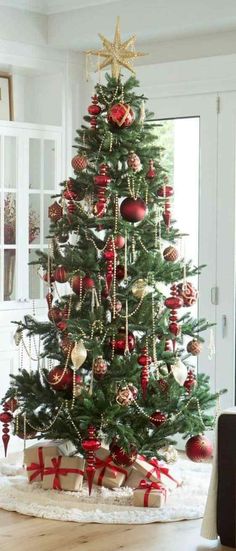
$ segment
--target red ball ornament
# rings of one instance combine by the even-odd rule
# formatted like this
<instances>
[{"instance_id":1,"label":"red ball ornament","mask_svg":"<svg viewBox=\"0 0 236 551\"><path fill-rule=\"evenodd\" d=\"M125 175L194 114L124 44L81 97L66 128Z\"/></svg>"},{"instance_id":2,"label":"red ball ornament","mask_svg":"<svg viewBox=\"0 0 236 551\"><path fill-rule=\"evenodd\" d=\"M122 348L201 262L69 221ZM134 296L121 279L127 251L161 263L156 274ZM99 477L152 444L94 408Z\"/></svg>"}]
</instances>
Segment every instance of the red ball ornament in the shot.
<instances>
[{"instance_id":1,"label":"red ball ornament","mask_svg":"<svg viewBox=\"0 0 236 551\"><path fill-rule=\"evenodd\" d=\"M114 347L114 353L119 354L123 355L125 351L126 341L126 337L124 328L119 331L119 334L115 337L113 345ZM128 332L128 346L129 352L133 351L135 347L135 338L132 332ZM111 338L110 343L112 346L112 340Z\"/></svg>"},{"instance_id":2,"label":"red ball ornament","mask_svg":"<svg viewBox=\"0 0 236 551\"><path fill-rule=\"evenodd\" d=\"M11 413L12 412L6 411L1 413L0 414L0 422L5 423L9 423L11 422L13 417Z\"/></svg>"},{"instance_id":3,"label":"red ball ornament","mask_svg":"<svg viewBox=\"0 0 236 551\"><path fill-rule=\"evenodd\" d=\"M53 283L54 281L55 283L55 279L54 274L51 273L49 277L48 278L48 273L46 272L43 276L43 280L49 284Z\"/></svg>"},{"instance_id":4,"label":"red ball ornament","mask_svg":"<svg viewBox=\"0 0 236 551\"><path fill-rule=\"evenodd\" d=\"M203 435L192 436L187 442L186 445L186 454L189 459L195 462L205 462L209 460L212 456L213 452L213 446L209 439L207 438Z\"/></svg>"},{"instance_id":5,"label":"red ball ornament","mask_svg":"<svg viewBox=\"0 0 236 551\"><path fill-rule=\"evenodd\" d=\"M72 388L73 382L73 373L71 369L70 368L66 368L66 370L64 366L57 365L51 369L48 375L48 381L52 388L56 390L67 390Z\"/></svg>"},{"instance_id":6,"label":"red ball ornament","mask_svg":"<svg viewBox=\"0 0 236 551\"><path fill-rule=\"evenodd\" d=\"M64 321L58 321L60 322L56 323L57 327L61 332L62 330L62 332L67 330L67 322L63 320Z\"/></svg>"},{"instance_id":7,"label":"red ball ornament","mask_svg":"<svg viewBox=\"0 0 236 551\"><path fill-rule=\"evenodd\" d=\"M87 168L88 162L87 157L83 155L77 155L72 159L71 164L72 166L75 171L75 172L79 172Z\"/></svg>"},{"instance_id":8,"label":"red ball ornament","mask_svg":"<svg viewBox=\"0 0 236 551\"><path fill-rule=\"evenodd\" d=\"M150 417L151 422L157 427L159 427L164 423L165 423L167 419L167 415L159 411L156 411L152 413Z\"/></svg>"},{"instance_id":9,"label":"red ball ornament","mask_svg":"<svg viewBox=\"0 0 236 551\"><path fill-rule=\"evenodd\" d=\"M83 286L82 278L78 275L74 275L72 278L71 282L71 286L74 292L79 295Z\"/></svg>"},{"instance_id":10,"label":"red ball ornament","mask_svg":"<svg viewBox=\"0 0 236 551\"><path fill-rule=\"evenodd\" d=\"M118 465L120 465L124 467L127 467L133 464L136 459L138 451L132 446L130 450L130 452L125 452L124 449L117 444L113 442L110 446L110 450L113 461Z\"/></svg>"},{"instance_id":11,"label":"red ball ornament","mask_svg":"<svg viewBox=\"0 0 236 551\"><path fill-rule=\"evenodd\" d=\"M139 365L143 366L150 365L152 362L152 357L150 356L144 355L146 354L142 354L138 357L137 361Z\"/></svg>"},{"instance_id":12,"label":"red ball ornament","mask_svg":"<svg viewBox=\"0 0 236 551\"><path fill-rule=\"evenodd\" d=\"M104 360L102 356L98 356L94 361L93 364L93 372L94 376L96 379L100 379L104 377L107 371L108 365L107 367L107 362Z\"/></svg>"},{"instance_id":13,"label":"red ball ornament","mask_svg":"<svg viewBox=\"0 0 236 551\"><path fill-rule=\"evenodd\" d=\"M75 201L78 200L78 194L74 191L72 191L68 189L66 189L63 193L64 198L67 200Z\"/></svg>"},{"instance_id":14,"label":"red ball ornament","mask_svg":"<svg viewBox=\"0 0 236 551\"><path fill-rule=\"evenodd\" d=\"M134 113L130 105L122 103L117 103L119 104L115 104L109 109L108 116L108 122L117 126L121 128L128 127L133 123L134 119L135 118Z\"/></svg>"},{"instance_id":15,"label":"red ball ornament","mask_svg":"<svg viewBox=\"0 0 236 551\"><path fill-rule=\"evenodd\" d=\"M89 105L88 109L88 113L92 116L97 116L101 111L101 107L99 105L95 104L90 104L92 105Z\"/></svg>"},{"instance_id":16,"label":"red ball ornament","mask_svg":"<svg viewBox=\"0 0 236 551\"><path fill-rule=\"evenodd\" d=\"M135 223L140 221L144 219L146 212L147 208L145 202L140 198L134 199L136 198L130 197L123 200L120 206L120 212L123 219L127 221Z\"/></svg>"},{"instance_id":17,"label":"red ball ornament","mask_svg":"<svg viewBox=\"0 0 236 551\"><path fill-rule=\"evenodd\" d=\"M119 281L123 279L124 279L125 271L125 269L123 265L117 265L116 270L116 279Z\"/></svg>"},{"instance_id":18,"label":"red ball ornament","mask_svg":"<svg viewBox=\"0 0 236 551\"><path fill-rule=\"evenodd\" d=\"M118 249L118 250L123 248L125 244L125 238L121 235L117 235L114 239L114 244L116 249Z\"/></svg>"},{"instance_id":19,"label":"red ball ornament","mask_svg":"<svg viewBox=\"0 0 236 551\"><path fill-rule=\"evenodd\" d=\"M103 253L103 258L108 261L114 260L115 256L116 258L116 253L112 250L105 250Z\"/></svg>"},{"instance_id":20,"label":"red ball ornament","mask_svg":"<svg viewBox=\"0 0 236 551\"><path fill-rule=\"evenodd\" d=\"M54 277L56 281L60 283L64 283L67 282L68 278L68 273L67 269L63 266L59 266L55 271L54 273Z\"/></svg>"},{"instance_id":21,"label":"red ball ornament","mask_svg":"<svg viewBox=\"0 0 236 551\"><path fill-rule=\"evenodd\" d=\"M175 262L178 258L178 252L176 248L172 246L168 246L168 247L164 249L163 254L164 259L167 261L171 262Z\"/></svg>"},{"instance_id":22,"label":"red ball ornament","mask_svg":"<svg viewBox=\"0 0 236 551\"><path fill-rule=\"evenodd\" d=\"M177 288L178 294L183 300L183 306L188 307L190 307L194 305L197 301L198 296L198 292L189 281L185 283L181 283L177 285Z\"/></svg>"},{"instance_id":23,"label":"red ball ornament","mask_svg":"<svg viewBox=\"0 0 236 551\"><path fill-rule=\"evenodd\" d=\"M77 209L76 205L73 201L69 201L67 205L67 209L69 213L69 214L73 214L75 213Z\"/></svg>"},{"instance_id":24,"label":"red ball ornament","mask_svg":"<svg viewBox=\"0 0 236 551\"><path fill-rule=\"evenodd\" d=\"M97 186L102 187L102 188L107 186L111 181L111 177L107 174L108 168L109 168L107 164L104 163L100 165L99 170L99 174L94 177L94 182Z\"/></svg>"},{"instance_id":25,"label":"red ball ornament","mask_svg":"<svg viewBox=\"0 0 236 551\"><path fill-rule=\"evenodd\" d=\"M13 413L18 407L19 404L17 399L15 398L9 398L4 404L4 405L9 411Z\"/></svg>"},{"instance_id":26,"label":"red ball ornament","mask_svg":"<svg viewBox=\"0 0 236 551\"><path fill-rule=\"evenodd\" d=\"M61 321L63 317L63 313L60 309L56 307L51 307L48 312L48 316L49 320L55 323L57 323Z\"/></svg>"},{"instance_id":27,"label":"red ball ornament","mask_svg":"<svg viewBox=\"0 0 236 551\"><path fill-rule=\"evenodd\" d=\"M83 277L82 282L83 287L85 290L89 290L95 287L95 284L93 279L88 276L84 276L86 277Z\"/></svg>"}]
</instances>

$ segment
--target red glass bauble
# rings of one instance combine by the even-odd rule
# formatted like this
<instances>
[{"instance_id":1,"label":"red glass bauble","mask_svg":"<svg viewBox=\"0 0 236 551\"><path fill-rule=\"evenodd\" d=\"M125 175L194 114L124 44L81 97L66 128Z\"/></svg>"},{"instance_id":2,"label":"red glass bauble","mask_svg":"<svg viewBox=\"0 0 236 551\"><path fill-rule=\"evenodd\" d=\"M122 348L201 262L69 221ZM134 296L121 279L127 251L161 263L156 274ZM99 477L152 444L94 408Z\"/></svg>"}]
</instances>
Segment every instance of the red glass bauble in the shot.
<instances>
[{"instance_id":1,"label":"red glass bauble","mask_svg":"<svg viewBox=\"0 0 236 551\"><path fill-rule=\"evenodd\" d=\"M196 377L193 371L189 369L188 374L183 386L184 386L187 391L190 392L193 390L197 383L196 378Z\"/></svg>"},{"instance_id":2,"label":"red glass bauble","mask_svg":"<svg viewBox=\"0 0 236 551\"><path fill-rule=\"evenodd\" d=\"M83 277L82 282L83 288L87 290L94 288L95 284L93 279L88 276L84 276L86 277Z\"/></svg>"},{"instance_id":3,"label":"red glass bauble","mask_svg":"<svg viewBox=\"0 0 236 551\"><path fill-rule=\"evenodd\" d=\"M160 197L171 197L174 193L174 191L172 186L166 185L167 186L160 187L157 191L157 195Z\"/></svg>"},{"instance_id":4,"label":"red glass bauble","mask_svg":"<svg viewBox=\"0 0 236 551\"><path fill-rule=\"evenodd\" d=\"M71 286L74 292L79 295L80 294L81 286L83 285L82 282L82 278L78 275L74 275L72 278L71 282Z\"/></svg>"},{"instance_id":5,"label":"red glass bauble","mask_svg":"<svg viewBox=\"0 0 236 551\"><path fill-rule=\"evenodd\" d=\"M51 307L48 312L48 316L49 320L55 323L57 323L62 320L63 316L63 312L60 309L56 307Z\"/></svg>"},{"instance_id":6,"label":"red glass bauble","mask_svg":"<svg viewBox=\"0 0 236 551\"><path fill-rule=\"evenodd\" d=\"M153 177L154 179L156 175L156 171L154 167L154 162L153 160L149 160L149 169L146 175L146 178L151 179L152 181Z\"/></svg>"},{"instance_id":7,"label":"red glass bauble","mask_svg":"<svg viewBox=\"0 0 236 551\"><path fill-rule=\"evenodd\" d=\"M175 337L179 335L181 330L181 329L180 325L176 322L171 322L169 325L169 330Z\"/></svg>"},{"instance_id":8,"label":"red glass bauble","mask_svg":"<svg viewBox=\"0 0 236 551\"><path fill-rule=\"evenodd\" d=\"M118 334L115 338L114 345L114 352L117 354L124 354L125 350L126 340L125 330L121 329ZM135 346L135 338L132 332L128 332L128 347L130 352L134 350ZM110 342L112 346L112 338Z\"/></svg>"},{"instance_id":9,"label":"red glass bauble","mask_svg":"<svg viewBox=\"0 0 236 551\"><path fill-rule=\"evenodd\" d=\"M53 367L48 374L48 380L53 389L58 390L67 390L72 388L73 382L73 373L71 369L69 368L64 369L64 366L56 365L58 366Z\"/></svg>"},{"instance_id":10,"label":"red glass bauble","mask_svg":"<svg viewBox=\"0 0 236 551\"><path fill-rule=\"evenodd\" d=\"M108 165L107 165L104 163L100 165L99 170L99 174L94 177L94 183L98 186L102 187L106 187L111 181L111 177L107 174L108 169Z\"/></svg>"},{"instance_id":11,"label":"red glass bauble","mask_svg":"<svg viewBox=\"0 0 236 551\"><path fill-rule=\"evenodd\" d=\"M177 288L178 294L183 300L183 305L186 307L190 307L194 305L197 301L198 296L198 292L190 282L185 282L187 283L181 283L177 285Z\"/></svg>"},{"instance_id":12,"label":"red glass bauble","mask_svg":"<svg viewBox=\"0 0 236 551\"><path fill-rule=\"evenodd\" d=\"M91 104L92 105L89 105L88 109L88 113L92 116L97 116L101 111L101 107L99 105L95 105Z\"/></svg>"},{"instance_id":13,"label":"red glass bauble","mask_svg":"<svg viewBox=\"0 0 236 551\"><path fill-rule=\"evenodd\" d=\"M105 250L103 253L103 258L108 261L113 260L114 260L114 259L116 255L116 253L112 250Z\"/></svg>"},{"instance_id":14,"label":"red glass bauble","mask_svg":"<svg viewBox=\"0 0 236 551\"><path fill-rule=\"evenodd\" d=\"M60 331L64 331L67 330L67 322L65 321L58 321L60 322L56 323L57 327Z\"/></svg>"},{"instance_id":15,"label":"red glass bauble","mask_svg":"<svg viewBox=\"0 0 236 551\"><path fill-rule=\"evenodd\" d=\"M125 127L129 127L133 122L135 117L132 109L130 105L122 103L117 103L119 104L115 104L109 109L107 118L109 122L121 128Z\"/></svg>"},{"instance_id":16,"label":"red glass bauble","mask_svg":"<svg viewBox=\"0 0 236 551\"><path fill-rule=\"evenodd\" d=\"M1 413L0 414L0 422L5 423L9 423L11 422L13 417L11 413L9 412L3 412Z\"/></svg>"},{"instance_id":17,"label":"red glass bauble","mask_svg":"<svg viewBox=\"0 0 236 551\"><path fill-rule=\"evenodd\" d=\"M189 459L195 462L204 462L209 461L212 456L213 452L213 446L209 439L207 438L203 435L192 436L187 442L186 445L186 454Z\"/></svg>"},{"instance_id":18,"label":"red glass bauble","mask_svg":"<svg viewBox=\"0 0 236 551\"><path fill-rule=\"evenodd\" d=\"M170 309L177 309L183 306L183 299L179 296L175 297L168 297L164 302L165 306Z\"/></svg>"},{"instance_id":19,"label":"red glass bauble","mask_svg":"<svg viewBox=\"0 0 236 551\"><path fill-rule=\"evenodd\" d=\"M101 442L97 439L91 439L89 440L84 440L82 441L82 445L83 449L87 452L95 451L99 449L101 445Z\"/></svg>"},{"instance_id":20,"label":"red glass bauble","mask_svg":"<svg viewBox=\"0 0 236 551\"><path fill-rule=\"evenodd\" d=\"M127 467L133 464L136 459L137 455L138 452L137 452L136 448L132 447L129 453L124 451L124 449L117 444L115 443L111 443L110 448L111 455L114 462L115 463L124 467Z\"/></svg>"},{"instance_id":21,"label":"red glass bauble","mask_svg":"<svg viewBox=\"0 0 236 551\"><path fill-rule=\"evenodd\" d=\"M66 189L63 193L64 198L68 200L74 200L72 201L78 200L78 194L76 192L72 191Z\"/></svg>"},{"instance_id":22,"label":"red glass bauble","mask_svg":"<svg viewBox=\"0 0 236 551\"><path fill-rule=\"evenodd\" d=\"M59 266L55 271L54 273L54 277L56 281L60 283L64 283L67 282L68 278L68 273L67 269L63 266Z\"/></svg>"},{"instance_id":23,"label":"red glass bauble","mask_svg":"<svg viewBox=\"0 0 236 551\"><path fill-rule=\"evenodd\" d=\"M69 201L67 205L67 209L70 214L74 214L75 213L77 209L76 205L73 201Z\"/></svg>"},{"instance_id":24,"label":"red glass bauble","mask_svg":"<svg viewBox=\"0 0 236 551\"><path fill-rule=\"evenodd\" d=\"M72 159L71 164L72 166L76 173L77 172L84 170L87 167L88 163L87 157L83 155L77 155Z\"/></svg>"},{"instance_id":25,"label":"red glass bauble","mask_svg":"<svg viewBox=\"0 0 236 551\"><path fill-rule=\"evenodd\" d=\"M5 401L4 406L7 407L8 410L13 413L18 407L19 404L17 399L15 398L9 398L9 399Z\"/></svg>"},{"instance_id":26,"label":"red glass bauble","mask_svg":"<svg viewBox=\"0 0 236 551\"><path fill-rule=\"evenodd\" d=\"M120 212L123 219L127 221L135 223L140 221L144 219L146 212L147 208L145 202L140 198L134 199L136 198L129 197L125 199L121 202L120 208Z\"/></svg>"},{"instance_id":27,"label":"red glass bauble","mask_svg":"<svg viewBox=\"0 0 236 551\"><path fill-rule=\"evenodd\" d=\"M125 238L121 235L117 235L114 239L114 244L116 249L122 249L124 247L125 243Z\"/></svg>"},{"instance_id":28,"label":"red glass bauble","mask_svg":"<svg viewBox=\"0 0 236 551\"><path fill-rule=\"evenodd\" d=\"M116 270L116 279L119 281L123 279L124 279L125 271L125 269L123 265L117 265Z\"/></svg>"},{"instance_id":29,"label":"red glass bauble","mask_svg":"<svg viewBox=\"0 0 236 551\"><path fill-rule=\"evenodd\" d=\"M156 411L152 413L150 417L151 417L151 422L157 427L161 426L167 419L167 415L159 411Z\"/></svg>"},{"instance_id":30,"label":"red glass bauble","mask_svg":"<svg viewBox=\"0 0 236 551\"><path fill-rule=\"evenodd\" d=\"M48 273L46 272L43 276L43 280L46 282L50 284L51 283L55 282L55 278L53 274L51 273L48 279Z\"/></svg>"},{"instance_id":31,"label":"red glass bauble","mask_svg":"<svg viewBox=\"0 0 236 551\"><path fill-rule=\"evenodd\" d=\"M144 354L143 354L138 357L137 361L139 365L144 366L148 365L152 363L152 357L150 356L148 356Z\"/></svg>"}]
</instances>

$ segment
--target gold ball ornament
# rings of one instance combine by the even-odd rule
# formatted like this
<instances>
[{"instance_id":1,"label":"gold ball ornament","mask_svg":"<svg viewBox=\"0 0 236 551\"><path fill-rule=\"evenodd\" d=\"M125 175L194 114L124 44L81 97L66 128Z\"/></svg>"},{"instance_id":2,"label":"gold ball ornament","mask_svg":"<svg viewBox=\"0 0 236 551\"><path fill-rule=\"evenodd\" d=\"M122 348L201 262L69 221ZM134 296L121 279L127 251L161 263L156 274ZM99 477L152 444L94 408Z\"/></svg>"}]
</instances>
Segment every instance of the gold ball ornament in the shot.
<instances>
[{"instance_id":1,"label":"gold ball ornament","mask_svg":"<svg viewBox=\"0 0 236 551\"><path fill-rule=\"evenodd\" d=\"M188 342L187 347L187 351L194 356L196 356L201 353L202 346L201 342L196 339L192 339L192 340Z\"/></svg>"},{"instance_id":2,"label":"gold ball ornament","mask_svg":"<svg viewBox=\"0 0 236 551\"><path fill-rule=\"evenodd\" d=\"M126 386L122 387L119 388L116 397L116 401L120 406L127 407L131 405L137 397L138 393L138 391L136 387L131 383Z\"/></svg>"},{"instance_id":3,"label":"gold ball ornament","mask_svg":"<svg viewBox=\"0 0 236 551\"><path fill-rule=\"evenodd\" d=\"M163 252L163 256L165 260L170 262L174 262L177 260L179 255L177 250L176 248L172 246L169 246L165 248Z\"/></svg>"},{"instance_id":4,"label":"gold ball ornament","mask_svg":"<svg viewBox=\"0 0 236 551\"><path fill-rule=\"evenodd\" d=\"M85 361L87 357L87 351L82 340L78 340L80 341L76 342L71 353L72 366L71 367L74 371L78 369L82 366Z\"/></svg>"},{"instance_id":5,"label":"gold ball ornament","mask_svg":"<svg viewBox=\"0 0 236 551\"><path fill-rule=\"evenodd\" d=\"M146 280L142 279L137 279L139 280L136 280L132 287L132 293L136 299L137 298L140 299L148 294L152 291L152 289L148 284Z\"/></svg>"}]
</instances>

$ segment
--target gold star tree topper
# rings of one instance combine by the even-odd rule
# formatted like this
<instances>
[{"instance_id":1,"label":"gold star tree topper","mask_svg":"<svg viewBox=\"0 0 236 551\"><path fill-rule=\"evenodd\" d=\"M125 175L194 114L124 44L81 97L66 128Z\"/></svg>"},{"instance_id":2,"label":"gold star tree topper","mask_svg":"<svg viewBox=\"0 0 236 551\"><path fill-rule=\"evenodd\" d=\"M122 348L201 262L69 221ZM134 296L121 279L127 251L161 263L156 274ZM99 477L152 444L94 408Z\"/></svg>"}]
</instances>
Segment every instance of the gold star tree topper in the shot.
<instances>
[{"instance_id":1,"label":"gold star tree topper","mask_svg":"<svg viewBox=\"0 0 236 551\"><path fill-rule=\"evenodd\" d=\"M107 39L101 34L99 32L99 36L103 44L103 49L99 50L89 50L86 54L97 55L99 59L100 57L105 58L102 62L98 64L98 70L101 70L111 64L112 70L112 75L117 81L120 75L121 67L124 67L130 71L134 74L136 74L132 66L132 59L145 55L146 53L136 52L134 48L136 37L135 35L131 36L129 39L122 43L121 39L120 26L120 17L117 18L114 39L113 43Z\"/></svg>"}]
</instances>

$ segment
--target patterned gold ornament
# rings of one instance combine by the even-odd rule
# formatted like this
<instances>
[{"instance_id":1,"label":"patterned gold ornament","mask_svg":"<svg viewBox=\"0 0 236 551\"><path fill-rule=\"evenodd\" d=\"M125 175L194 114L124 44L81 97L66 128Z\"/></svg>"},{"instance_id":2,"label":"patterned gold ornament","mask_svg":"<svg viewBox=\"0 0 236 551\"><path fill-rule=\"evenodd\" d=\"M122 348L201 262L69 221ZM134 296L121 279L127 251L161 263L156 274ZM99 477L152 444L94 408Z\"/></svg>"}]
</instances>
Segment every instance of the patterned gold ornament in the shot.
<instances>
[{"instance_id":1,"label":"patterned gold ornament","mask_svg":"<svg viewBox=\"0 0 236 551\"><path fill-rule=\"evenodd\" d=\"M152 291L152 288L148 285L146 280L142 279L138 279L134 284L132 287L132 293L136 299L137 298L140 299L145 296Z\"/></svg>"},{"instance_id":2,"label":"patterned gold ornament","mask_svg":"<svg viewBox=\"0 0 236 551\"><path fill-rule=\"evenodd\" d=\"M71 359L73 364L74 365L70 367L74 370L78 369L82 366L85 361L87 357L87 351L82 340L80 340L76 343L75 343L74 347L71 353Z\"/></svg>"},{"instance_id":3,"label":"patterned gold ornament","mask_svg":"<svg viewBox=\"0 0 236 551\"><path fill-rule=\"evenodd\" d=\"M100 33L99 36L101 40L103 45L103 49L99 50L90 50L86 52L87 54L94 55L98 56L98 58L106 58L102 62L98 64L98 70L101 70L111 64L112 70L112 75L117 81L119 78L121 67L124 67L130 71L135 74L134 70L131 63L132 59L145 55L147 54L143 53L134 51L134 46L136 38L135 35L131 36L129 39L122 43L121 39L120 26L120 17L117 18L114 39L113 43L107 39Z\"/></svg>"}]
</instances>

